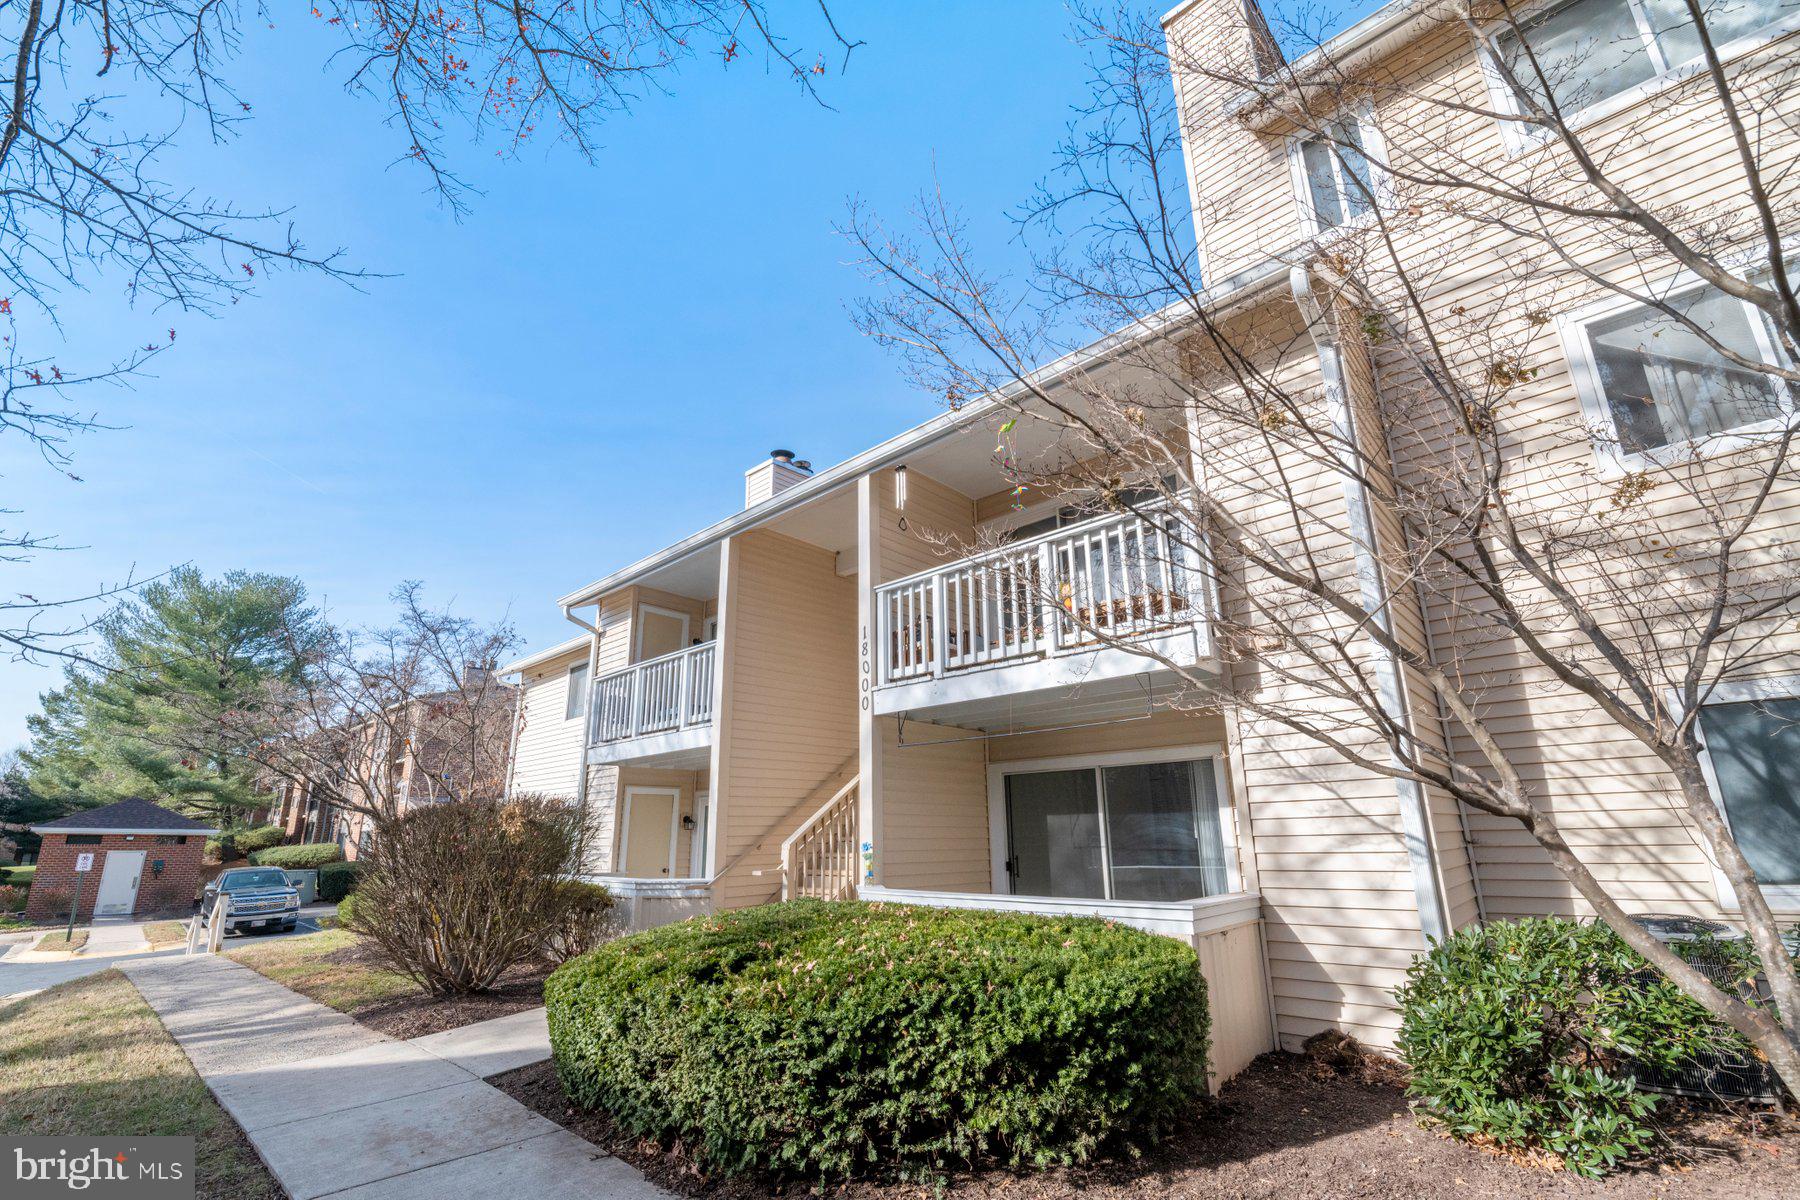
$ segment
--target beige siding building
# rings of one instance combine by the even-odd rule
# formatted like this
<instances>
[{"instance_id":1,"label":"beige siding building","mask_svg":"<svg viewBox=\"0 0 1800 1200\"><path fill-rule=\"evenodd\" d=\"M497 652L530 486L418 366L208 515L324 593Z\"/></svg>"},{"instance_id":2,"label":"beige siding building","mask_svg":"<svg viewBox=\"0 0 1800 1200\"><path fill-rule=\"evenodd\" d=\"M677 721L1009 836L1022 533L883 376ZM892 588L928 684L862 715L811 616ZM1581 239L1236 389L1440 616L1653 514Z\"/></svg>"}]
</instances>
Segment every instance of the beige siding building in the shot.
<instances>
[{"instance_id":1,"label":"beige siding building","mask_svg":"<svg viewBox=\"0 0 1800 1200\"><path fill-rule=\"evenodd\" d=\"M1237 599L1149 502L1022 488L996 457L1028 465L1070 453L1068 430L986 398L949 412L819 473L782 450L747 472L744 510L558 600L582 636L510 666L521 684L511 790L565 794L588 805L595 834L590 870L621 894L636 925L800 895L1106 916L1193 943L1214 992L1216 1080L1264 1050L1334 1027L1386 1046L1398 1025L1393 991L1428 940L1487 919L1585 909L1522 827L1466 810L1446 793L1374 770L1281 727L1190 702L1181 679L1201 673L1246 693L1298 687L1278 645L1254 659L1222 653L1213 626ZM1220 80L1222 62L1253 76L1287 68L1242 0L1192 0L1166 15L1206 289L1199 304L1224 334L1270 349L1265 368L1286 387L1342 405L1348 426L1398 478L1431 466L1417 442L1387 452L1376 401L1409 366L1322 293L1303 264L1352 207L1340 176L1321 170L1296 122ZM1277 543L1291 536L1292 513L1269 507L1264 478L1277 467L1299 479L1311 522L1308 553L1364 590L1401 645L1427 659L1454 647L1460 670L1493 673L1503 735L1585 862L1634 909L1730 918L1735 906L1672 802L1672 780L1622 731L1499 645L1473 650L1459 614L1389 580L1371 548L1405 536L1395 518L1340 475L1222 445L1197 416L1167 434L1245 526ZM1391 4L1291 69L1337 64L1388 82L1351 115L1371 163L1454 152L1505 170L1516 150L1494 120L1443 113L1495 104L1475 38L1427 4ZM1572 297L1529 349L1530 383L1519 402L1527 449L1548 463L1601 451L1549 439L1595 410L1590 344L1580 318L1595 297ZM1419 254L1457 251L1429 304L1471 305L1519 248L1446 217L1417 236ZM1379 656L1370 661L1409 737L1475 761L1424 678ZM1071 403L1152 341L1180 346L1182 329L1124 330L1033 378ZM1721 130L1680 127L1668 141L1687 167L1666 186L1691 189L1729 153ZM1744 68L1792 49L1792 19L1747 31ZM1795 798L1725 791L1733 819L1760 820ZM1765 695L1800 696L1800 667L1743 685ZM1345 710L1348 741L1378 757L1383 743ZM1772 899L1800 913L1799 877L1769 880ZM1602 133L1629 96L1594 117ZM1645 187L1667 166L1645 159Z\"/></svg>"}]
</instances>

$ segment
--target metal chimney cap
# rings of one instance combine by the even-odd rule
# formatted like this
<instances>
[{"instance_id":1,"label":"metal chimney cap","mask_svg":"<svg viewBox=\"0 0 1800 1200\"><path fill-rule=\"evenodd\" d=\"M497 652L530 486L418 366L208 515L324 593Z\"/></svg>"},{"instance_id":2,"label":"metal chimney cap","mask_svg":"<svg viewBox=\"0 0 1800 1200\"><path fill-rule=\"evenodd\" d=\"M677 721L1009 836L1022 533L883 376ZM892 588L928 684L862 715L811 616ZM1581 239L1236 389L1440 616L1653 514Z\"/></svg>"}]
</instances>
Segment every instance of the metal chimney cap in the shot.
<instances>
[{"instance_id":1,"label":"metal chimney cap","mask_svg":"<svg viewBox=\"0 0 1800 1200\"><path fill-rule=\"evenodd\" d=\"M776 462L785 463L791 463L794 458L794 452L786 449L775 449L770 451L770 458Z\"/></svg>"}]
</instances>

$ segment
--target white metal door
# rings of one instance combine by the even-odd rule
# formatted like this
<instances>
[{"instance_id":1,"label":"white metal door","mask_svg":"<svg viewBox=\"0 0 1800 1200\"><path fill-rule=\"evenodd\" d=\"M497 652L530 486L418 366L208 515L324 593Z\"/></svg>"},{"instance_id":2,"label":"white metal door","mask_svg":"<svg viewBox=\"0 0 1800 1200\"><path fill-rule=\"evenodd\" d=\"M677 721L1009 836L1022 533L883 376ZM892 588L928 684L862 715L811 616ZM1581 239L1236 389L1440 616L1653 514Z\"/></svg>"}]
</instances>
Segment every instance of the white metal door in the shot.
<instances>
[{"instance_id":1,"label":"white metal door","mask_svg":"<svg viewBox=\"0 0 1800 1200\"><path fill-rule=\"evenodd\" d=\"M133 910L146 853L142 851L128 851L114 850L106 853L94 909L95 915L130 914Z\"/></svg>"}]
</instances>

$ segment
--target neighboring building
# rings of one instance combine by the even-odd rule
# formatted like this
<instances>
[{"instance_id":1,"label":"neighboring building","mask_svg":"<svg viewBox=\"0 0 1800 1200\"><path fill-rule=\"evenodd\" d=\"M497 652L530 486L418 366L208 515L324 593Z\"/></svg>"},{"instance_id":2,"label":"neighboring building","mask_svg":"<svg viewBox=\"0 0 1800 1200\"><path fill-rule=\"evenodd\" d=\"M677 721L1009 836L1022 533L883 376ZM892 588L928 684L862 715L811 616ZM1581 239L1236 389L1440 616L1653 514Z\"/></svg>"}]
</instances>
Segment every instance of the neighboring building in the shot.
<instances>
[{"instance_id":1,"label":"neighboring building","mask_svg":"<svg viewBox=\"0 0 1800 1200\"><path fill-rule=\"evenodd\" d=\"M1252 724L1167 707L1177 676L1142 654L1098 647L1031 591L1045 578L1067 580L1064 602L1196 670L1234 672L1211 639L1214 583L1152 522L1066 495L1020 504L994 450L1009 414L985 399L967 404L817 474L782 451L747 472L744 510L559 599L563 613L587 635L504 668L522 681L509 790L561 793L588 805L596 838L589 869L621 895L636 925L800 894L1103 916L1194 941L1214 992L1215 1073L1226 1076L1259 1051L1334 1027L1387 1046L1398 1023L1393 992L1426 939L1490 918L1586 910L1524 831ZM1378 387L1384 363L1366 344L1322 344L1304 316L1306 281L1287 259L1322 226L1318 176L1289 168L1289 134L1204 79L1177 79L1211 320L1281 345L1291 386L1322 385L1321 361L1349 362L1347 389ZM1735 906L1667 800L1672 784L1648 755L1565 694L1522 690L1513 749L1589 864L1631 907L1729 917ZM1434 88L1488 88L1467 30L1405 3L1391 5L1334 40L1332 51ZM1250 54L1262 19L1235 0L1192 0L1164 20L1189 55ZM1594 403L1570 373L1583 336L1545 327L1532 388L1548 424ZM1778 820L1797 803L1785 784L1737 781L1721 796L1734 821ZM1113 369L1133 330L1041 370L1038 385L1055 392ZM1392 610L1421 640L1454 634L1449 616L1397 595ZM1397 691L1420 738L1444 730L1428 689L1406 679ZM1023 420L1006 434L1017 462L1054 451L1055 428ZM1771 876L1771 899L1800 914L1800 847ZM1005 545L964 559L924 533ZM1684 161L1725 144L1722 129L1691 139ZM1799 663L1789 678L1762 681L1800 697ZM1337 515L1346 531L1358 523L1348 498Z\"/></svg>"},{"instance_id":2,"label":"neighboring building","mask_svg":"<svg viewBox=\"0 0 1800 1200\"><path fill-rule=\"evenodd\" d=\"M502 791L509 760L506 744L516 701L513 687L492 682L491 667L472 688L479 688L471 702L454 691L429 692L389 708L383 720L368 720L327 742L329 750L316 758L333 761L338 778L274 779L269 819L283 827L288 843L339 842L348 861L355 861L374 838L374 822L363 813L331 802L330 796L350 793L363 802L366 790L377 793L373 799L399 813L417 804L439 803L466 789L493 795ZM484 754L471 756L452 743L471 736L486 739ZM470 760L492 764L482 780L462 780Z\"/></svg>"},{"instance_id":3,"label":"neighboring building","mask_svg":"<svg viewBox=\"0 0 1800 1200\"><path fill-rule=\"evenodd\" d=\"M44 921L67 913L70 898L75 900L77 921L97 916L144 914L189 908L198 890L205 841L219 830L140 798L132 798L31 827L42 838L37 869L29 895L25 916ZM89 870L78 870L85 856Z\"/></svg>"}]
</instances>

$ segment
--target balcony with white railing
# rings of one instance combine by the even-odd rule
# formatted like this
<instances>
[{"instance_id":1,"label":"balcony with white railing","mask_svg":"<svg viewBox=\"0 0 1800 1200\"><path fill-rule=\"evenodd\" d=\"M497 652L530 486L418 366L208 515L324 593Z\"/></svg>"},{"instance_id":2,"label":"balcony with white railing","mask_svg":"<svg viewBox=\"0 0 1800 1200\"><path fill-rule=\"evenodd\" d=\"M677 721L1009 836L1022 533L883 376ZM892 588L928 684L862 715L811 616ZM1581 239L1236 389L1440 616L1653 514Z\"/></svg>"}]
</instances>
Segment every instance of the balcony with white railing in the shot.
<instances>
[{"instance_id":1,"label":"balcony with white railing","mask_svg":"<svg viewBox=\"0 0 1800 1200\"><path fill-rule=\"evenodd\" d=\"M1202 664L1213 654L1207 616L1213 589L1196 548L1174 514L1161 510L1099 517L882 584L875 590L874 706L877 713L910 713L946 722L989 714L995 701L1039 693L1052 706L1079 687L1091 703L1121 697L1127 705L1169 669L1167 663Z\"/></svg>"},{"instance_id":2,"label":"balcony with white railing","mask_svg":"<svg viewBox=\"0 0 1800 1200\"><path fill-rule=\"evenodd\" d=\"M716 643L709 642L642 662L597 679L592 687L589 761L597 763L655 761L670 765L698 765L711 741Z\"/></svg>"}]
</instances>

